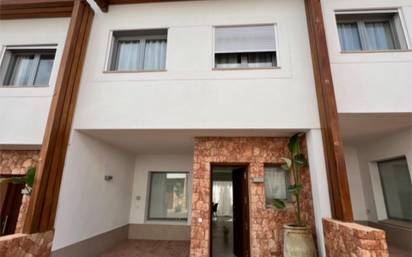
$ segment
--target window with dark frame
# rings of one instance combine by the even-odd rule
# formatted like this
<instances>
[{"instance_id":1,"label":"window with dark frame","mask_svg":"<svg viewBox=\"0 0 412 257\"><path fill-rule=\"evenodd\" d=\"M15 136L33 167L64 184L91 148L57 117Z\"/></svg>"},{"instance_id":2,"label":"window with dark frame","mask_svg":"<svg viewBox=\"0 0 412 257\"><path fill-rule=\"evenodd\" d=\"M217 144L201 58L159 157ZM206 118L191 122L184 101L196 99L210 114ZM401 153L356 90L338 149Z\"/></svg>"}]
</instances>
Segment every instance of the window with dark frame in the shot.
<instances>
[{"instance_id":1,"label":"window with dark frame","mask_svg":"<svg viewBox=\"0 0 412 257\"><path fill-rule=\"evenodd\" d=\"M387 214L389 219L412 222L412 185L411 178L406 158L402 157L378 162L378 167Z\"/></svg>"},{"instance_id":2,"label":"window with dark frame","mask_svg":"<svg viewBox=\"0 0 412 257\"><path fill-rule=\"evenodd\" d=\"M256 68L268 68L277 66L277 54L276 45L275 26L273 25L260 25L238 26L224 26L215 28L215 68L220 69Z\"/></svg>"},{"instance_id":3,"label":"window with dark frame","mask_svg":"<svg viewBox=\"0 0 412 257\"><path fill-rule=\"evenodd\" d=\"M405 35L403 29L401 19L397 11L389 11L385 12L352 13L337 13L336 18L340 43L342 51L346 52L361 51L374 51L397 50L403 50L408 48Z\"/></svg>"},{"instance_id":4,"label":"window with dark frame","mask_svg":"<svg viewBox=\"0 0 412 257\"><path fill-rule=\"evenodd\" d=\"M147 215L147 220L157 220L186 221L188 218L188 182L189 172L149 172L149 193Z\"/></svg>"},{"instance_id":5,"label":"window with dark frame","mask_svg":"<svg viewBox=\"0 0 412 257\"><path fill-rule=\"evenodd\" d=\"M110 71L149 71L164 70L165 68L167 43L167 29L157 29L153 30L138 30L116 31L113 32L113 38L108 69Z\"/></svg>"},{"instance_id":6,"label":"window with dark frame","mask_svg":"<svg viewBox=\"0 0 412 257\"><path fill-rule=\"evenodd\" d=\"M0 78L3 86L12 87L33 87L48 86L54 62L56 49L21 49L7 48L4 54L0 70Z\"/></svg>"}]
</instances>

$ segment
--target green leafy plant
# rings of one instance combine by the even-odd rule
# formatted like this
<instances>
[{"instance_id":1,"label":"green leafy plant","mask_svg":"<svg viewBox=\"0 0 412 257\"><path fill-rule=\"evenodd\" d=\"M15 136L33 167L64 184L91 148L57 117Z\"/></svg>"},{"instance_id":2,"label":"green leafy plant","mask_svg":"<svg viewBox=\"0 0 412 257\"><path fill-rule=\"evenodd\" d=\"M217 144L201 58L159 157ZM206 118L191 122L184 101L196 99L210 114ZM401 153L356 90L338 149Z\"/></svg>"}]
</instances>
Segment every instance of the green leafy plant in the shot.
<instances>
[{"instance_id":1,"label":"green leafy plant","mask_svg":"<svg viewBox=\"0 0 412 257\"><path fill-rule=\"evenodd\" d=\"M14 184L24 184L25 188L23 189L22 194L30 195L32 191L32 187L33 187L36 170L36 167L32 167L27 170L27 171L25 176L5 177L0 177L0 184L5 184L9 183Z\"/></svg>"},{"instance_id":2,"label":"green leafy plant","mask_svg":"<svg viewBox=\"0 0 412 257\"><path fill-rule=\"evenodd\" d=\"M301 134L297 133L290 138L288 143L289 157L283 157L284 164L282 165L282 169L288 171L292 177L293 183L288 186L288 191L294 196L295 202L295 206L296 226L303 226L301 215L301 198L302 184L301 179L302 169L307 165L307 161L305 155L301 153L300 145L299 143L300 135ZM276 208L281 209L285 209L286 205L284 201L280 199L274 199L273 204Z\"/></svg>"}]
</instances>

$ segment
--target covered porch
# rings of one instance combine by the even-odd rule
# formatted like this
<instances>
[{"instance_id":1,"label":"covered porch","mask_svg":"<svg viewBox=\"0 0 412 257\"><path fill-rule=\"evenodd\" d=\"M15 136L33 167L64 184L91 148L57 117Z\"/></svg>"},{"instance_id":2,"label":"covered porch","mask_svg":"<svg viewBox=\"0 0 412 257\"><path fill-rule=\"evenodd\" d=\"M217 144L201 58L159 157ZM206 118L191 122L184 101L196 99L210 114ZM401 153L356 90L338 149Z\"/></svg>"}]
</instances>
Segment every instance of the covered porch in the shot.
<instances>
[{"instance_id":1,"label":"covered porch","mask_svg":"<svg viewBox=\"0 0 412 257\"><path fill-rule=\"evenodd\" d=\"M412 184L411 180L412 168L412 115L408 113L366 113L364 114L340 114L340 123L344 146L351 198L355 222L371 227L380 229L385 231L390 257L406 257L412 255Z\"/></svg>"},{"instance_id":2,"label":"covered porch","mask_svg":"<svg viewBox=\"0 0 412 257\"><path fill-rule=\"evenodd\" d=\"M201 158L213 158L213 164L218 163L222 165L245 165L249 176L251 229L256 231L264 227L267 231L264 239L256 238L254 232L250 236L251 256L260 256L259 250L275 256L281 256L282 225L293 219L293 212L277 211L259 199L264 190L263 176L266 165L280 164L282 156L286 155L287 137L295 132L287 130L78 130L73 132L66 160L66 165L59 198L52 252L53 257L75 256L79 257L144 256L167 256L171 257L194 256L197 251L208 251L211 243L209 235L212 214L210 193L210 167L204 171L205 166L199 163ZM311 187L311 175L308 169L305 176L305 191L304 218L313 229L313 233L317 233L313 209ZM307 141L303 141L304 148L314 165L321 166L313 142L306 148ZM221 237L224 244L224 231L223 227L214 231L213 239L217 242ZM319 139L314 143L319 147L322 143Z\"/></svg>"}]
</instances>

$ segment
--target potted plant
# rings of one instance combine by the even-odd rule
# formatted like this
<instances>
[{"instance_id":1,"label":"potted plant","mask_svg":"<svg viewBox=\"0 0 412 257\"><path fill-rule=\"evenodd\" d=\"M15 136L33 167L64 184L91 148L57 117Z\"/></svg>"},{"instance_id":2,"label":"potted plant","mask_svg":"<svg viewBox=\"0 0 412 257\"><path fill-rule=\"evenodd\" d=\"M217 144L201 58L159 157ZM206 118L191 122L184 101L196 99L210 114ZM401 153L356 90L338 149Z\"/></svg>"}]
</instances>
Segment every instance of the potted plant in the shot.
<instances>
[{"instance_id":1,"label":"potted plant","mask_svg":"<svg viewBox=\"0 0 412 257\"><path fill-rule=\"evenodd\" d=\"M0 177L0 184L10 183L15 184L24 184L25 186L21 193L26 195L30 195L32 191L33 183L34 185L34 180L36 169L37 168L33 167L28 169L25 176L5 177Z\"/></svg>"},{"instance_id":2,"label":"potted plant","mask_svg":"<svg viewBox=\"0 0 412 257\"><path fill-rule=\"evenodd\" d=\"M292 195L294 199L295 223L284 225L284 257L316 257L316 250L310 227L302 221L301 212L301 194L303 185L302 184L302 169L307 166L307 161L305 156L301 151L299 142L300 136L299 133L292 136L289 140L288 144L289 156L281 158L284 162L281 169L288 171L293 181L291 183L288 187L288 190ZM285 202L279 199L274 199L273 202L274 206L279 209L284 209L286 206Z\"/></svg>"}]
</instances>

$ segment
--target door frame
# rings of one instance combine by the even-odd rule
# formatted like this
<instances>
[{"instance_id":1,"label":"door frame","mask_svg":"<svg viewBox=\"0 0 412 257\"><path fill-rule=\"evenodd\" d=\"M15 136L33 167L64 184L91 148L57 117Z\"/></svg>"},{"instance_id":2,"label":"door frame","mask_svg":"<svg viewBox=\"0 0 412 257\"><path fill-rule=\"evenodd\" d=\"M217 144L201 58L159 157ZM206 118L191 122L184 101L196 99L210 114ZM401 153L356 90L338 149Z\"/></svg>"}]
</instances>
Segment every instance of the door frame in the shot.
<instances>
[{"instance_id":1,"label":"door frame","mask_svg":"<svg viewBox=\"0 0 412 257\"><path fill-rule=\"evenodd\" d=\"M247 185L247 192L246 192L248 200L247 203L247 221L248 219L247 226L248 235L247 238L248 240L247 247L250 256L251 251L250 238L251 233L250 232L250 197L249 192L250 188L249 177L249 163L245 163L239 162L241 163L210 163L210 178L209 211L209 221L210 219L209 226L209 257L213 257L213 247L212 220L213 216L211 211L213 198L213 172L214 168L219 167L243 168L246 175Z\"/></svg>"},{"instance_id":2,"label":"door frame","mask_svg":"<svg viewBox=\"0 0 412 257\"><path fill-rule=\"evenodd\" d=\"M23 196L20 190L24 189L24 185L18 184L8 183L5 198L3 203L0 209L0 236L3 236L13 234L15 233L22 204ZM17 174L2 174L1 177L22 177L25 175ZM6 233L3 235L3 230L6 229Z\"/></svg>"}]
</instances>

